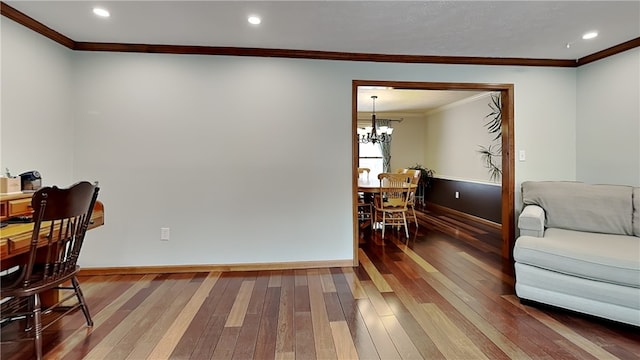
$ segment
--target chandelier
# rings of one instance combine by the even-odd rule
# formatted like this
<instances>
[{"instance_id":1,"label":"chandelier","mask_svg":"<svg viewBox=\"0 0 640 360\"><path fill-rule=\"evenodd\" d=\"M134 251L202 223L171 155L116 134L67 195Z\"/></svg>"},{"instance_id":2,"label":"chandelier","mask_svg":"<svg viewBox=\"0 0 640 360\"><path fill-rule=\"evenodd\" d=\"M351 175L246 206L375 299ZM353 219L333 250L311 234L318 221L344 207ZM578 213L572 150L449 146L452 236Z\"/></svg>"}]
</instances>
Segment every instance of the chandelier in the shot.
<instances>
[{"instance_id":1,"label":"chandelier","mask_svg":"<svg viewBox=\"0 0 640 360\"><path fill-rule=\"evenodd\" d=\"M371 96L373 103L371 126L366 127L357 129L357 135L359 143L388 143L392 140L392 136L393 128L386 126L377 126L376 122L375 105L375 101L378 97L374 95Z\"/></svg>"}]
</instances>

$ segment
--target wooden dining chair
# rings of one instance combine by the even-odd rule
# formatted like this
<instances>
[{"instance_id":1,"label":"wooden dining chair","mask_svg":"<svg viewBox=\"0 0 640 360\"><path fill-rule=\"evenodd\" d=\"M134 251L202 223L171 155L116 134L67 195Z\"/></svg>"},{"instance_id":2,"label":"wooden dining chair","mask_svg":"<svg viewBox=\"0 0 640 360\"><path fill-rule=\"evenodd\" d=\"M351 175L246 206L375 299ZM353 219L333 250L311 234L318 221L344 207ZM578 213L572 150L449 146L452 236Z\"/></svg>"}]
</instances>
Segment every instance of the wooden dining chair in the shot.
<instances>
[{"instance_id":1,"label":"wooden dining chair","mask_svg":"<svg viewBox=\"0 0 640 360\"><path fill-rule=\"evenodd\" d=\"M404 226L406 238L409 238L408 228L406 218L406 214L408 210L409 187L411 180L407 174L389 173L382 173L377 176L380 182L380 190L378 195L375 199L374 203L376 211L381 214L382 238L384 238L385 229L387 225L396 226L399 230L400 226Z\"/></svg>"},{"instance_id":2,"label":"wooden dining chair","mask_svg":"<svg viewBox=\"0 0 640 360\"><path fill-rule=\"evenodd\" d=\"M415 190L409 193L408 207L411 211L417 229L418 225L417 217L415 212L416 198L416 192L418 188L421 174L421 171L416 169L400 168L396 169L396 173L405 174L411 176L411 184L415 186Z\"/></svg>"},{"instance_id":3,"label":"wooden dining chair","mask_svg":"<svg viewBox=\"0 0 640 360\"><path fill-rule=\"evenodd\" d=\"M82 310L88 326L94 326L76 275L79 270L77 262L100 187L85 181L74 184L70 188L44 187L34 193L32 203L34 224L29 251L23 258L16 271L2 277L0 297L9 300L2 303L1 320L3 326L13 321L25 321L24 331L13 339L2 338L2 343L30 340L34 340L36 359L42 359L42 334L47 327L67 314L79 308ZM58 302L42 309L41 294L49 291L59 291L60 298ZM72 306L61 306L69 303L75 297ZM47 321L43 325L43 317Z\"/></svg>"},{"instance_id":4,"label":"wooden dining chair","mask_svg":"<svg viewBox=\"0 0 640 360\"><path fill-rule=\"evenodd\" d=\"M358 174L359 177L364 176L368 181L369 177L371 171L370 168L362 167L357 168Z\"/></svg>"},{"instance_id":5,"label":"wooden dining chair","mask_svg":"<svg viewBox=\"0 0 640 360\"><path fill-rule=\"evenodd\" d=\"M363 228L370 224L372 220L373 207L371 203L365 197L364 193L360 192L358 194L358 201L357 205L358 217L360 228ZM368 180L370 172L370 168L362 167L358 167L358 177Z\"/></svg>"}]
</instances>

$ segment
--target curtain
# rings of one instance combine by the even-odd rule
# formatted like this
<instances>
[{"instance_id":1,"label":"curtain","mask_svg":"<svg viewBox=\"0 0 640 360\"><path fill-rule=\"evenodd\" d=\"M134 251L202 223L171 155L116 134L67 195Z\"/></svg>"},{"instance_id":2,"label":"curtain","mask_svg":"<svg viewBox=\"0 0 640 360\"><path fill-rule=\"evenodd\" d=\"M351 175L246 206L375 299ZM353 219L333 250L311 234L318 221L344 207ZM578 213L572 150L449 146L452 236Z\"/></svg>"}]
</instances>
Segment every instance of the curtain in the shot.
<instances>
[{"instance_id":1,"label":"curtain","mask_svg":"<svg viewBox=\"0 0 640 360\"><path fill-rule=\"evenodd\" d=\"M383 159L383 171L386 172L390 172L391 148L391 142L387 142L389 143L379 143L381 148L381 151ZM377 120L376 123L377 127L384 126L390 126L390 121L388 120Z\"/></svg>"}]
</instances>

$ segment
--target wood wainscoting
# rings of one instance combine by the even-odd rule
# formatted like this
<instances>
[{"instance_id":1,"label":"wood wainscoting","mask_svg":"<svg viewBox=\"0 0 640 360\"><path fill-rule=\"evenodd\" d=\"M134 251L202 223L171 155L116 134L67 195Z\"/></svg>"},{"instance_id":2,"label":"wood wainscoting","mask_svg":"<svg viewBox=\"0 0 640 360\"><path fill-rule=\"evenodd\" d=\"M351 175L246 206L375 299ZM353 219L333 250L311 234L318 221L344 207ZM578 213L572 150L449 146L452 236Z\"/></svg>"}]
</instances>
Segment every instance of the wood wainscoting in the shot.
<instances>
[{"instance_id":1,"label":"wood wainscoting","mask_svg":"<svg viewBox=\"0 0 640 360\"><path fill-rule=\"evenodd\" d=\"M493 222L501 225L501 203L502 201L500 184L491 184L468 181L437 178L433 178L431 188L426 191L425 200L427 204L432 204L451 209Z\"/></svg>"}]
</instances>

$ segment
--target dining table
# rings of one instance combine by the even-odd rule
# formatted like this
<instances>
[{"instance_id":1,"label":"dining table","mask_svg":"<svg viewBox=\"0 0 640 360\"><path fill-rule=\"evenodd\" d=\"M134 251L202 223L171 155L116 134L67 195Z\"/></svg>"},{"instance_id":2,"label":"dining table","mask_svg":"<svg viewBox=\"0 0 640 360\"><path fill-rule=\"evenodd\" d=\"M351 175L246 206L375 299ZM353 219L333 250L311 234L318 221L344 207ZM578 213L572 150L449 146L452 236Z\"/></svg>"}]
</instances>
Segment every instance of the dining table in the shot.
<instances>
[{"instance_id":1,"label":"dining table","mask_svg":"<svg viewBox=\"0 0 640 360\"><path fill-rule=\"evenodd\" d=\"M368 177L362 176L358 178L358 186L357 190L359 193L363 193L363 199L365 203L373 204L373 199L376 194L390 190L390 188L385 180L381 181L376 177ZM381 229L383 223L375 221L371 221L370 223L373 229ZM409 191L417 189L417 184L407 182L406 185L407 190Z\"/></svg>"},{"instance_id":2,"label":"dining table","mask_svg":"<svg viewBox=\"0 0 640 360\"><path fill-rule=\"evenodd\" d=\"M378 193L382 190L383 191L387 191L390 189L384 180L381 185L379 178L374 178L358 177L358 192L367 193L369 194ZM417 188L417 184L407 183L406 186L408 190L414 190Z\"/></svg>"},{"instance_id":3,"label":"dining table","mask_svg":"<svg viewBox=\"0 0 640 360\"><path fill-rule=\"evenodd\" d=\"M389 191L392 188L388 186L386 179L381 182L377 177L375 179L363 177L358 177L358 193L363 193L364 202L368 203L373 204L373 199L375 195L381 192ZM417 184L407 182L405 185L407 191L415 191L417 188Z\"/></svg>"}]
</instances>

